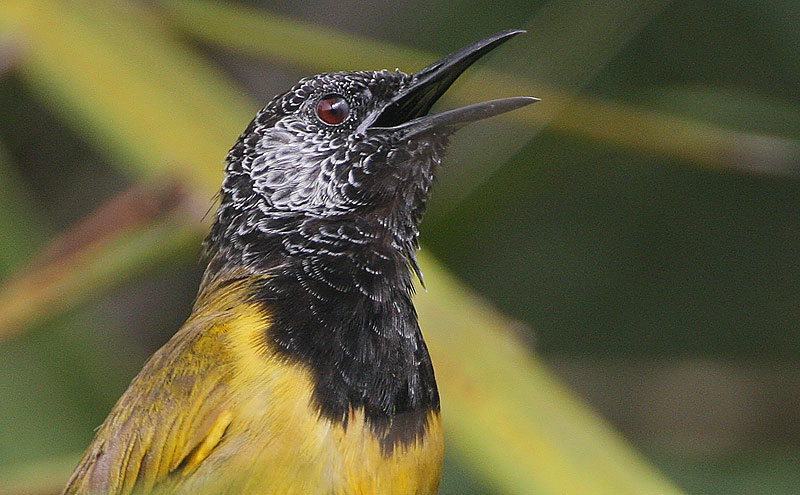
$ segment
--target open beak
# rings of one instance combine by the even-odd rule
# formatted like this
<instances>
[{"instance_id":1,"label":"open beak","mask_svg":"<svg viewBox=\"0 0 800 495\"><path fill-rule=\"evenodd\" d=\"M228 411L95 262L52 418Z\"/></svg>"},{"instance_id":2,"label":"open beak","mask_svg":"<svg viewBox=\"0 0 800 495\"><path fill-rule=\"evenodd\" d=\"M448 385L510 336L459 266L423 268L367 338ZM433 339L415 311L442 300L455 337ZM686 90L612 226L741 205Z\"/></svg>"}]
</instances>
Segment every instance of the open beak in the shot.
<instances>
[{"instance_id":1,"label":"open beak","mask_svg":"<svg viewBox=\"0 0 800 495\"><path fill-rule=\"evenodd\" d=\"M436 131L451 132L469 123L510 111L540 100L530 97L517 97L494 100L475 104L432 115L427 115L433 105L462 73L477 60L487 53L511 38L526 31L515 29L498 33L475 42L449 55L414 74L410 85L401 91L362 125L371 129L390 130L395 131L405 138Z\"/></svg>"}]
</instances>

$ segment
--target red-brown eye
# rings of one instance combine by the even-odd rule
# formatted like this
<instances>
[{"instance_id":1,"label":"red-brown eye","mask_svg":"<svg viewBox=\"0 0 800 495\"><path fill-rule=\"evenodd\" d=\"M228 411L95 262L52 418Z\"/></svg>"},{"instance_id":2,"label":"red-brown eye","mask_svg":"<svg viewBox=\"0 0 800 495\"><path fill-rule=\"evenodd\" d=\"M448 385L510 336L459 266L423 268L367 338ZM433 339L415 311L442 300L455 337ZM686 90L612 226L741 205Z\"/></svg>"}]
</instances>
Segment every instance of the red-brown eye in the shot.
<instances>
[{"instance_id":1,"label":"red-brown eye","mask_svg":"<svg viewBox=\"0 0 800 495\"><path fill-rule=\"evenodd\" d=\"M322 98L318 103L316 109L316 113L319 119L330 125L338 125L345 121L350 112L349 105L347 101L340 95L329 95Z\"/></svg>"}]
</instances>

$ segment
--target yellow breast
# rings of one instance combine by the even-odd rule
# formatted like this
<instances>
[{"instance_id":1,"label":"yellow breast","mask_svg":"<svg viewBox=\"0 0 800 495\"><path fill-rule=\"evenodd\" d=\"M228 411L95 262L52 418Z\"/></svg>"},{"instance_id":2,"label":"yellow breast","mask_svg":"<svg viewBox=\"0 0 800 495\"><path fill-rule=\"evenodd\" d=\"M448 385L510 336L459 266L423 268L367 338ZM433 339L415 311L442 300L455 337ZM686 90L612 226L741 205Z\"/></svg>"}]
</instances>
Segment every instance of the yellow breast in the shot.
<instances>
[{"instance_id":1,"label":"yellow breast","mask_svg":"<svg viewBox=\"0 0 800 495\"><path fill-rule=\"evenodd\" d=\"M398 443L387 451L360 410L351 410L347 422L329 420L321 415L312 402L314 386L312 374L302 365L277 355L264 340L270 321L261 306L243 302L246 281L201 297L186 325L150 359L103 423L63 492L67 495L199 495L431 495L437 492L442 459L442 438L438 412L428 413L426 429L413 442Z\"/></svg>"},{"instance_id":2,"label":"yellow breast","mask_svg":"<svg viewBox=\"0 0 800 495\"><path fill-rule=\"evenodd\" d=\"M410 444L398 443L389 453L384 449L360 410L352 410L346 423L331 421L322 417L312 404L313 383L311 374L303 365L288 362L271 351L264 341L266 316L257 305L238 305L236 311L237 316L210 331L208 337L223 340L231 371L229 375L234 409L220 441L202 462L175 487L179 493L193 493L217 479L227 487L238 486L236 493L302 495L427 495L436 493L441 471L443 442L438 411L429 413L425 434Z\"/></svg>"}]
</instances>

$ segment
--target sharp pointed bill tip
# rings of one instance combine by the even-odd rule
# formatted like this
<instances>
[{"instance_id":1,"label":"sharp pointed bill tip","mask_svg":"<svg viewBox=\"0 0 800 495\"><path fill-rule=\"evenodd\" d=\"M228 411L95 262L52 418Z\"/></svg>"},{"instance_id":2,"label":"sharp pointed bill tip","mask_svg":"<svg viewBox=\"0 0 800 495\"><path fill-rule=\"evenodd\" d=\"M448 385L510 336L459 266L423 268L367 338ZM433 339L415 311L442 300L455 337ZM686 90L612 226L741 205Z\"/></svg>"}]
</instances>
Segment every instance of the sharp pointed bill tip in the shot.
<instances>
[{"instance_id":1,"label":"sharp pointed bill tip","mask_svg":"<svg viewBox=\"0 0 800 495\"><path fill-rule=\"evenodd\" d=\"M452 129L473 121L480 120L536 102L539 99L528 97L507 98L480 103L425 117L433 105L439 98L464 71L485 55L513 37L526 32L522 29L507 29L476 41L450 54L415 73L411 84L392 98L374 117L364 122L363 128L393 128L397 130L403 129L405 134L410 131L412 124L417 126L420 131L412 133L417 136L432 124L437 122Z\"/></svg>"}]
</instances>

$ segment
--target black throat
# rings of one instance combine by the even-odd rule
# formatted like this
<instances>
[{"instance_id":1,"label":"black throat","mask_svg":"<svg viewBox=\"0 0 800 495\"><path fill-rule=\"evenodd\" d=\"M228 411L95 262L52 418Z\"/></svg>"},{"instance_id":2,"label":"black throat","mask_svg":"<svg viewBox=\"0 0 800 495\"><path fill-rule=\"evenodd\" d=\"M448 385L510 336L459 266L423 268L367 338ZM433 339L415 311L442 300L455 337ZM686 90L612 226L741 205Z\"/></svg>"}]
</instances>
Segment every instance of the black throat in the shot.
<instances>
[{"instance_id":1,"label":"black throat","mask_svg":"<svg viewBox=\"0 0 800 495\"><path fill-rule=\"evenodd\" d=\"M267 339L278 353L309 368L315 378L314 405L326 419L346 425L353 410L362 409L369 425L380 439L385 452L391 452L396 443L407 444L424 435L429 412L439 410L439 399L430 358L421 334L412 300L413 288L410 267L415 266L416 228L406 229L367 217L316 218L300 215L271 216L253 213L257 208L239 203L224 187L216 222L206 242L209 258L206 278L244 268L246 274L263 275L253 287L251 299L265 305L272 322L266 332ZM226 180L226 186L246 191L249 178L235 175Z\"/></svg>"}]
</instances>

